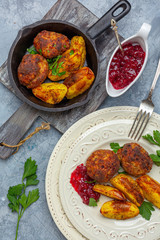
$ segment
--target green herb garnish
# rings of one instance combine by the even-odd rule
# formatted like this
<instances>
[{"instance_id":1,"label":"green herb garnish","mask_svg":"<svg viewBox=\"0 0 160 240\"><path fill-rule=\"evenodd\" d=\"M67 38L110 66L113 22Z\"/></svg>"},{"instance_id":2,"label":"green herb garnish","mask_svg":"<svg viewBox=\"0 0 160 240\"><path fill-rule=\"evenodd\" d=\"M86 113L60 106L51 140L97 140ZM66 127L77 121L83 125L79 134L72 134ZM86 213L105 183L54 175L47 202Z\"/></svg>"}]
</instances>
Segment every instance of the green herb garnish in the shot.
<instances>
[{"instance_id":1,"label":"green herb garnish","mask_svg":"<svg viewBox=\"0 0 160 240\"><path fill-rule=\"evenodd\" d=\"M46 59L48 63L53 63L53 59Z\"/></svg>"},{"instance_id":2,"label":"green herb garnish","mask_svg":"<svg viewBox=\"0 0 160 240\"><path fill-rule=\"evenodd\" d=\"M56 74L60 77L66 73L66 71L64 71L60 73L58 73Z\"/></svg>"},{"instance_id":3,"label":"green herb garnish","mask_svg":"<svg viewBox=\"0 0 160 240\"><path fill-rule=\"evenodd\" d=\"M69 54L72 55L74 54L74 50L71 50Z\"/></svg>"},{"instance_id":4,"label":"green herb garnish","mask_svg":"<svg viewBox=\"0 0 160 240\"><path fill-rule=\"evenodd\" d=\"M62 68L62 66L64 62L60 62L58 66L58 68Z\"/></svg>"},{"instance_id":5,"label":"green herb garnish","mask_svg":"<svg viewBox=\"0 0 160 240\"><path fill-rule=\"evenodd\" d=\"M65 74L67 72L65 71L59 73L59 69L64 67L62 67L62 66L64 62L60 62L62 63L59 63L58 68L56 70L56 75L61 76Z\"/></svg>"},{"instance_id":6,"label":"green herb garnish","mask_svg":"<svg viewBox=\"0 0 160 240\"><path fill-rule=\"evenodd\" d=\"M151 159L152 159L155 164L155 165L160 166L160 150L158 150L156 151L157 155L153 154L150 154Z\"/></svg>"},{"instance_id":7,"label":"green herb garnish","mask_svg":"<svg viewBox=\"0 0 160 240\"><path fill-rule=\"evenodd\" d=\"M144 136L142 136L142 137L152 144L159 146L160 146L160 132L158 130L154 130L153 132L153 136L152 136L149 134L148 134ZM157 155L153 154L150 154L151 159L152 159L155 164L155 165L160 166L160 150L158 150L156 151Z\"/></svg>"},{"instance_id":8,"label":"green herb garnish","mask_svg":"<svg viewBox=\"0 0 160 240\"><path fill-rule=\"evenodd\" d=\"M153 133L153 137L149 134L148 134L144 136L141 136L152 144L160 146L160 132L158 130L154 130Z\"/></svg>"},{"instance_id":9,"label":"green herb garnish","mask_svg":"<svg viewBox=\"0 0 160 240\"><path fill-rule=\"evenodd\" d=\"M60 62L58 65L58 60L62 58L62 55L58 55L56 58L48 59L47 60L47 61L49 65L49 69L52 70L52 75L56 75L61 76L65 74L66 72L67 71L59 72L60 68L63 68L63 66L62 66L64 62Z\"/></svg>"},{"instance_id":10,"label":"green herb garnish","mask_svg":"<svg viewBox=\"0 0 160 240\"><path fill-rule=\"evenodd\" d=\"M52 75L58 75L56 73L56 69L58 64L56 63L52 69Z\"/></svg>"},{"instance_id":11,"label":"green herb garnish","mask_svg":"<svg viewBox=\"0 0 160 240\"><path fill-rule=\"evenodd\" d=\"M49 69L51 69L55 66L58 61L62 56L63 55L59 55L55 58L49 59L47 59L47 61L49 65Z\"/></svg>"},{"instance_id":12,"label":"green herb garnish","mask_svg":"<svg viewBox=\"0 0 160 240\"><path fill-rule=\"evenodd\" d=\"M64 45L64 48L66 48L66 45Z\"/></svg>"},{"instance_id":13,"label":"green herb garnish","mask_svg":"<svg viewBox=\"0 0 160 240\"><path fill-rule=\"evenodd\" d=\"M14 186L11 186L8 191L7 197L10 202L8 205L10 209L11 209L13 213L14 211L18 213L18 218L17 222L16 235L15 240L17 240L19 224L19 222L24 213L24 212L32 203L36 202L39 198L39 190L38 188L28 192L28 197L25 192L27 187L29 186L36 185L40 182L37 179L36 171L37 169L36 161L32 160L31 157L27 159L24 166L24 172L22 178L22 183Z\"/></svg>"},{"instance_id":14,"label":"green herb garnish","mask_svg":"<svg viewBox=\"0 0 160 240\"><path fill-rule=\"evenodd\" d=\"M140 207L139 206L140 215L147 220L150 220L152 213L151 211L155 211L155 210L152 203L144 201Z\"/></svg>"},{"instance_id":15,"label":"green herb garnish","mask_svg":"<svg viewBox=\"0 0 160 240\"><path fill-rule=\"evenodd\" d=\"M127 172L123 171L118 171L118 174L127 174Z\"/></svg>"},{"instance_id":16,"label":"green herb garnish","mask_svg":"<svg viewBox=\"0 0 160 240\"><path fill-rule=\"evenodd\" d=\"M97 206L97 203L95 199L93 198L89 198L89 206Z\"/></svg>"},{"instance_id":17,"label":"green herb garnish","mask_svg":"<svg viewBox=\"0 0 160 240\"><path fill-rule=\"evenodd\" d=\"M27 52L31 54L37 54L38 53L35 48L34 46L30 48L27 48Z\"/></svg>"},{"instance_id":18,"label":"green herb garnish","mask_svg":"<svg viewBox=\"0 0 160 240\"><path fill-rule=\"evenodd\" d=\"M66 72L67 71L59 72L60 68L63 68L63 66L62 66L64 62L60 62L59 65L57 62L60 58L59 59L55 61L51 67L52 71L52 75L53 75L57 76L55 75L61 76L65 74Z\"/></svg>"},{"instance_id":19,"label":"green herb garnish","mask_svg":"<svg viewBox=\"0 0 160 240\"><path fill-rule=\"evenodd\" d=\"M40 48L39 51L40 55L42 55L42 50Z\"/></svg>"},{"instance_id":20,"label":"green herb garnish","mask_svg":"<svg viewBox=\"0 0 160 240\"><path fill-rule=\"evenodd\" d=\"M112 150L113 150L116 154L118 150L122 148L124 147L122 147L117 143L110 143L110 146Z\"/></svg>"},{"instance_id":21,"label":"green herb garnish","mask_svg":"<svg viewBox=\"0 0 160 240\"><path fill-rule=\"evenodd\" d=\"M95 183L96 181L97 180L93 180L91 181L85 181L85 183L90 183L88 184L92 183Z\"/></svg>"},{"instance_id":22,"label":"green herb garnish","mask_svg":"<svg viewBox=\"0 0 160 240\"><path fill-rule=\"evenodd\" d=\"M56 44L54 44L54 47L56 47Z\"/></svg>"}]
</instances>

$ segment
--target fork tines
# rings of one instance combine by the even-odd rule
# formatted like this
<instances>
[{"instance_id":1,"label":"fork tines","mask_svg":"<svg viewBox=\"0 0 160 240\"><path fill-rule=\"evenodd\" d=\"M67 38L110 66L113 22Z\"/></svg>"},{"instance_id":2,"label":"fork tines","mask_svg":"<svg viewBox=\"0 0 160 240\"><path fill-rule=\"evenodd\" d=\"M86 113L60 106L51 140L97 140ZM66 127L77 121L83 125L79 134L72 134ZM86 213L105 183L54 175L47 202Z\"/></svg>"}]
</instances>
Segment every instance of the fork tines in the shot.
<instances>
[{"instance_id":1,"label":"fork tines","mask_svg":"<svg viewBox=\"0 0 160 240\"><path fill-rule=\"evenodd\" d=\"M147 99L145 99L141 102L138 113L137 114L130 131L128 137L135 138L133 139L138 141L142 135L143 132L152 114L154 109L154 105L152 101L152 95L154 88L155 90L156 83L160 75L160 58L159 60L155 76L152 83Z\"/></svg>"},{"instance_id":2,"label":"fork tines","mask_svg":"<svg viewBox=\"0 0 160 240\"><path fill-rule=\"evenodd\" d=\"M132 126L128 135L128 137L134 138L133 139L138 141L142 135L152 114L154 107L154 106L150 101L148 105L148 100L143 100L141 104L138 112Z\"/></svg>"}]
</instances>

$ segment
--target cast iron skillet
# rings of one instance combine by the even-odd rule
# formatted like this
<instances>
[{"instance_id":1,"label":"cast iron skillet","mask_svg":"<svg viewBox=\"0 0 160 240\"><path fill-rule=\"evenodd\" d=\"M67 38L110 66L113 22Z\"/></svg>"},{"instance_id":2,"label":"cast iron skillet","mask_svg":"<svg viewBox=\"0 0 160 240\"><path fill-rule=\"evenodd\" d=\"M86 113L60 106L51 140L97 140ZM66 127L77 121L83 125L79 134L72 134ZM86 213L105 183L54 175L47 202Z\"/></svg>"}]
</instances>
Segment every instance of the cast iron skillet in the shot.
<instances>
[{"instance_id":1,"label":"cast iron skillet","mask_svg":"<svg viewBox=\"0 0 160 240\"><path fill-rule=\"evenodd\" d=\"M92 92L95 87L98 83L99 79L99 69L98 54L94 43L94 39L102 33L106 28L110 27L110 22L113 17L117 21L123 17L129 12L131 7L129 2L126 0L121 0L112 7L107 13L85 32L81 29L72 24L65 21L55 20L43 20L22 28L19 32L16 38L11 47L8 58L8 70L9 76L11 83L19 98L33 107L38 108L36 109L52 112L56 112L65 111L82 105L86 103L91 98ZM33 43L34 37L43 30L53 31L61 33L65 35L70 39L75 35L79 35L83 37L85 41L86 45L86 65L91 68L95 75L95 80L90 89L82 94L70 100L66 99L59 103L60 104L53 105L43 102L37 98L32 94L32 91L21 85L18 80L17 73L17 69L22 59L26 52L26 49L30 47ZM118 9L122 11L116 16L114 14Z\"/></svg>"}]
</instances>

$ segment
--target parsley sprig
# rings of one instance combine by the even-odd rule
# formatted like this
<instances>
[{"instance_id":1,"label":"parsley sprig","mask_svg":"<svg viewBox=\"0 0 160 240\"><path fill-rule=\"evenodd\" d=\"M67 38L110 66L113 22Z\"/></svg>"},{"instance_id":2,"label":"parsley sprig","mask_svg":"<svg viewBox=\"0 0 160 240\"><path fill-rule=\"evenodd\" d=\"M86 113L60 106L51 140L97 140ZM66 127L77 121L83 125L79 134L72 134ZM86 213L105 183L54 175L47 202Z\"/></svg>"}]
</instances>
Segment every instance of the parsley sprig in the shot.
<instances>
[{"instance_id":1,"label":"parsley sprig","mask_svg":"<svg viewBox=\"0 0 160 240\"><path fill-rule=\"evenodd\" d=\"M97 203L95 199L93 198L89 198L89 206L94 206L92 207L97 206Z\"/></svg>"},{"instance_id":2,"label":"parsley sprig","mask_svg":"<svg viewBox=\"0 0 160 240\"><path fill-rule=\"evenodd\" d=\"M153 132L153 136L152 136L149 134L148 134L144 136L141 136L152 144L159 146L160 146L160 132L158 130L154 130Z\"/></svg>"},{"instance_id":3,"label":"parsley sprig","mask_svg":"<svg viewBox=\"0 0 160 240\"><path fill-rule=\"evenodd\" d=\"M158 130L154 130L153 132L153 136L152 136L149 134L148 134L142 137L152 144L159 146L160 146L160 132ZM160 150L158 150L157 149L156 154L150 154L151 159L152 159L155 164L155 165L160 166Z\"/></svg>"},{"instance_id":4,"label":"parsley sprig","mask_svg":"<svg viewBox=\"0 0 160 240\"><path fill-rule=\"evenodd\" d=\"M124 147L122 145L122 147L118 144L120 143L110 143L110 146L113 151L113 152L117 153L118 150Z\"/></svg>"},{"instance_id":5,"label":"parsley sprig","mask_svg":"<svg viewBox=\"0 0 160 240\"><path fill-rule=\"evenodd\" d=\"M49 69L52 69L55 65L56 63L57 65L58 60L61 59L62 55L58 55L57 57L51 59L47 59L47 61L49 65Z\"/></svg>"},{"instance_id":6,"label":"parsley sprig","mask_svg":"<svg viewBox=\"0 0 160 240\"><path fill-rule=\"evenodd\" d=\"M74 54L74 50L72 49L69 54L72 55Z\"/></svg>"},{"instance_id":7,"label":"parsley sprig","mask_svg":"<svg viewBox=\"0 0 160 240\"><path fill-rule=\"evenodd\" d=\"M38 53L34 46L33 47L27 48L27 52L31 54L38 54ZM42 49L39 49L39 54L42 55Z\"/></svg>"},{"instance_id":8,"label":"parsley sprig","mask_svg":"<svg viewBox=\"0 0 160 240\"><path fill-rule=\"evenodd\" d=\"M39 54L42 55L42 49L39 49Z\"/></svg>"},{"instance_id":9,"label":"parsley sprig","mask_svg":"<svg viewBox=\"0 0 160 240\"><path fill-rule=\"evenodd\" d=\"M94 183L97 181L95 180L87 181L86 179L85 183L90 183L88 184Z\"/></svg>"},{"instance_id":10,"label":"parsley sprig","mask_svg":"<svg viewBox=\"0 0 160 240\"><path fill-rule=\"evenodd\" d=\"M150 154L150 156L153 161L155 165L160 166L160 150L158 150L156 151L157 155L153 154Z\"/></svg>"},{"instance_id":11,"label":"parsley sprig","mask_svg":"<svg viewBox=\"0 0 160 240\"><path fill-rule=\"evenodd\" d=\"M48 59L47 60L49 65L49 69L52 70L52 75L56 75L61 76L65 74L66 72L67 71L59 72L60 68L63 68L63 66L62 66L64 62L61 62L58 64L59 59L63 58L62 57L62 55L58 55L56 58Z\"/></svg>"},{"instance_id":12,"label":"parsley sprig","mask_svg":"<svg viewBox=\"0 0 160 240\"><path fill-rule=\"evenodd\" d=\"M10 202L8 205L12 212L16 212L18 213L18 217L16 231L16 235L15 240L17 240L19 224L19 222L25 211L32 203L36 202L39 198L39 189L37 188L31 191L30 190L27 197L26 192L26 188L29 186L37 185L39 182L37 179L36 171L37 169L36 161L31 159L31 157L27 159L24 166L24 172L22 178L22 183L19 184L14 186L9 187L7 197Z\"/></svg>"},{"instance_id":13,"label":"parsley sprig","mask_svg":"<svg viewBox=\"0 0 160 240\"><path fill-rule=\"evenodd\" d=\"M155 210L152 203L150 202L144 201L140 207L139 206L140 215L147 220L150 220L152 213L151 211L155 211Z\"/></svg>"},{"instance_id":14,"label":"parsley sprig","mask_svg":"<svg viewBox=\"0 0 160 240\"><path fill-rule=\"evenodd\" d=\"M31 54L38 54L38 53L35 48L34 46L30 48L27 48L27 52Z\"/></svg>"}]
</instances>

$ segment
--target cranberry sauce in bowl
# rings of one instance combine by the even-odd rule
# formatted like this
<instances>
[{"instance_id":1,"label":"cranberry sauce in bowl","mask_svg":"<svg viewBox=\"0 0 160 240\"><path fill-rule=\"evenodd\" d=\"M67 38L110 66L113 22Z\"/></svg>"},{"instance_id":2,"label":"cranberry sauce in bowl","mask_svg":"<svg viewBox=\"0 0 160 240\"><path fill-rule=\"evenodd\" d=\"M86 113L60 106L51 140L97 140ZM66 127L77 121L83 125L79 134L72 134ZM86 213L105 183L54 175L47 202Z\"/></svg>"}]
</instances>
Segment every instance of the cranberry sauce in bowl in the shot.
<instances>
[{"instance_id":1,"label":"cranberry sauce in bowl","mask_svg":"<svg viewBox=\"0 0 160 240\"><path fill-rule=\"evenodd\" d=\"M147 62L148 56L148 45L147 40L149 33L151 29L151 25L146 23L143 23L143 24L138 32L134 35L128 38L122 42L122 46L124 50L124 54L123 56L120 50L118 45L112 54L112 55L108 64L106 74L106 90L109 96L113 97L117 97L123 94L124 93L138 80L142 73L144 69Z\"/></svg>"},{"instance_id":2,"label":"cranberry sauce in bowl","mask_svg":"<svg viewBox=\"0 0 160 240\"><path fill-rule=\"evenodd\" d=\"M142 67L144 62L145 57L145 53L142 48L138 43L129 43L124 45L123 44L124 55L119 48L118 50L113 57L110 65L109 72L109 80L114 88L118 90L118 89L122 89L127 86L136 78Z\"/></svg>"}]
</instances>

